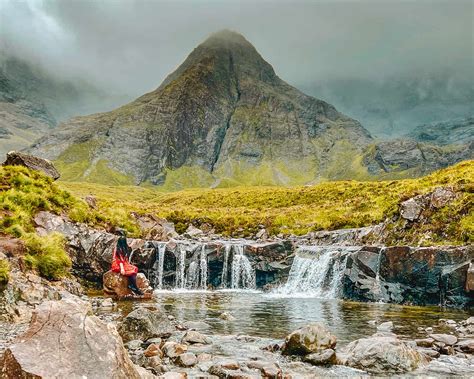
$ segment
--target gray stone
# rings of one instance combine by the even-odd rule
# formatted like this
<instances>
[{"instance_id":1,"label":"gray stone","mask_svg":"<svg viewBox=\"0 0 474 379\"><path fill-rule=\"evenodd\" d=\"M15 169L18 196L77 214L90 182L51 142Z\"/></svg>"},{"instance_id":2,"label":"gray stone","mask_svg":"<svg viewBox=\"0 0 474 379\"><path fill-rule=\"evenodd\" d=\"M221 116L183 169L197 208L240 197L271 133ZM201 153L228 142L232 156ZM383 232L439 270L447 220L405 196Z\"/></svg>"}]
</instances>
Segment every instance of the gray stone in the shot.
<instances>
[{"instance_id":1,"label":"gray stone","mask_svg":"<svg viewBox=\"0 0 474 379\"><path fill-rule=\"evenodd\" d=\"M198 361L196 355L192 353L188 352L189 353L185 353L178 355L175 362L180 366L185 367L190 367L195 365Z\"/></svg>"},{"instance_id":2,"label":"gray stone","mask_svg":"<svg viewBox=\"0 0 474 379\"><path fill-rule=\"evenodd\" d=\"M153 311L143 307L139 307L128 314L120 324L118 330L124 341L128 341L136 339L145 340L158 337L169 337L175 330L174 326L173 326L164 314L159 311L153 310Z\"/></svg>"},{"instance_id":3,"label":"gray stone","mask_svg":"<svg viewBox=\"0 0 474 379\"><path fill-rule=\"evenodd\" d=\"M186 333L183 337L181 341L182 343L195 344L207 344L211 343L211 342L210 338L196 331L189 330Z\"/></svg>"},{"instance_id":4,"label":"gray stone","mask_svg":"<svg viewBox=\"0 0 474 379\"><path fill-rule=\"evenodd\" d=\"M330 332L322 323L311 323L293 332L286 337L282 350L282 354L289 355L305 355L316 352L320 352L327 349L334 349L336 345L336 337L330 333Z\"/></svg>"},{"instance_id":5,"label":"gray stone","mask_svg":"<svg viewBox=\"0 0 474 379\"><path fill-rule=\"evenodd\" d=\"M7 153L6 159L2 166L23 166L28 168L32 170L40 171L54 180L59 179L60 175L58 171L51 162L45 159L22 153L14 151Z\"/></svg>"},{"instance_id":6,"label":"gray stone","mask_svg":"<svg viewBox=\"0 0 474 379\"><path fill-rule=\"evenodd\" d=\"M451 346L455 344L458 340L456 336L447 334L430 334L429 337L434 339L436 342L440 342L446 345Z\"/></svg>"},{"instance_id":7,"label":"gray stone","mask_svg":"<svg viewBox=\"0 0 474 379\"><path fill-rule=\"evenodd\" d=\"M343 349L339 358L343 364L375 374L402 373L414 370L427 362L427 358L415 349L411 348L405 343L394 337L370 337L357 340L352 342Z\"/></svg>"},{"instance_id":8,"label":"gray stone","mask_svg":"<svg viewBox=\"0 0 474 379\"><path fill-rule=\"evenodd\" d=\"M314 365L331 365L336 364L336 354L334 350L332 349L327 349L318 353L314 353L307 355L303 358L304 361L310 363Z\"/></svg>"},{"instance_id":9,"label":"gray stone","mask_svg":"<svg viewBox=\"0 0 474 379\"><path fill-rule=\"evenodd\" d=\"M401 208L400 213L403 218L408 220L410 221L414 221L418 219L424 207L420 197L415 197L417 198L412 198L401 203Z\"/></svg>"}]
</instances>

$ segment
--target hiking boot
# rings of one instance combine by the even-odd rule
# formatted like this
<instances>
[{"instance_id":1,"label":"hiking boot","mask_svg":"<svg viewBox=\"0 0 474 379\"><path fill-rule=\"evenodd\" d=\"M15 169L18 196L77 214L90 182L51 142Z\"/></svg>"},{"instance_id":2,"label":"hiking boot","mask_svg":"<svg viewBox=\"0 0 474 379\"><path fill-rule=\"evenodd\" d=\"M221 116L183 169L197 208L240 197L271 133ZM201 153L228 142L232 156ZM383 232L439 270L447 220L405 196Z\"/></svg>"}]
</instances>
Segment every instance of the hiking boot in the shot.
<instances>
[{"instance_id":1,"label":"hiking boot","mask_svg":"<svg viewBox=\"0 0 474 379\"><path fill-rule=\"evenodd\" d=\"M137 295L142 296L143 294L143 292L138 288L134 286L130 285L128 285L128 288Z\"/></svg>"}]
</instances>

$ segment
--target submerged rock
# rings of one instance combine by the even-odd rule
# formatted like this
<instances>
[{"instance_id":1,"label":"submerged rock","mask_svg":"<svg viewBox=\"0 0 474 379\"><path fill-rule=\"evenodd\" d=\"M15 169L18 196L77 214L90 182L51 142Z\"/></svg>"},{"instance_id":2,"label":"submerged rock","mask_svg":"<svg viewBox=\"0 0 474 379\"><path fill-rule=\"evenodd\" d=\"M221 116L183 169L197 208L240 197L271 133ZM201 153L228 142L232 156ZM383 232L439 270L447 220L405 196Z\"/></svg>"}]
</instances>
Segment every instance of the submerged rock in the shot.
<instances>
[{"instance_id":1,"label":"submerged rock","mask_svg":"<svg viewBox=\"0 0 474 379\"><path fill-rule=\"evenodd\" d=\"M342 350L342 354L338 356L338 360L343 364L375 374L392 373L402 373L414 370L428 362L427 358L415 349L410 347L404 342L395 337L389 336L379 336L359 339L350 343L346 348Z\"/></svg>"},{"instance_id":2,"label":"submerged rock","mask_svg":"<svg viewBox=\"0 0 474 379\"><path fill-rule=\"evenodd\" d=\"M334 349L336 345L336 338L322 323L311 323L293 332L286 337L282 350L282 354L289 355L306 355L311 353L320 352L327 349Z\"/></svg>"},{"instance_id":3,"label":"submerged rock","mask_svg":"<svg viewBox=\"0 0 474 379\"><path fill-rule=\"evenodd\" d=\"M60 301L45 301L37 307L30 326L26 333L18 337L14 344L7 349L1 361L1 378L71 378L77 377L100 378L106 373L110 377L139 379L141 376L129 357L115 328L110 324L106 324L91 314L89 303L69 294Z\"/></svg>"},{"instance_id":4,"label":"submerged rock","mask_svg":"<svg viewBox=\"0 0 474 379\"><path fill-rule=\"evenodd\" d=\"M121 323L118 329L120 334L125 342L133 340L146 340L157 337L168 337L175 331L174 327L165 315L159 311L147 309L148 308L140 307L129 313Z\"/></svg>"}]
</instances>

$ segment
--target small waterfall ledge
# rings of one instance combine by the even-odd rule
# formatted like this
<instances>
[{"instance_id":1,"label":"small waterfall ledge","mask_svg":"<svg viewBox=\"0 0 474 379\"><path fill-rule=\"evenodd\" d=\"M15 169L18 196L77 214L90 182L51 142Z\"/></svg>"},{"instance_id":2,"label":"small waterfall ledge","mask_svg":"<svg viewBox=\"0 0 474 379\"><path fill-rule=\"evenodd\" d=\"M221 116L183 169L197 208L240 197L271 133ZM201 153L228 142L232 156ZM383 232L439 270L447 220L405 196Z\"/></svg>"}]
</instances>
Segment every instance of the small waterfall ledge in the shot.
<instances>
[{"instance_id":1,"label":"small waterfall ledge","mask_svg":"<svg viewBox=\"0 0 474 379\"><path fill-rule=\"evenodd\" d=\"M134 259L150 262L140 270L146 272L154 289L197 290L227 289L232 290L252 289L269 290L277 296L310 296L330 299L334 298L393 303L405 303L423 305L442 305L462 307L474 306L473 293L468 284L468 271L473 269L474 247L446 247L426 248L408 247L342 246L337 245L319 246L298 246L282 241L258 243L252 241L234 240L201 242L193 240L181 240L165 242L148 241L140 252L134 253Z\"/></svg>"}]
</instances>

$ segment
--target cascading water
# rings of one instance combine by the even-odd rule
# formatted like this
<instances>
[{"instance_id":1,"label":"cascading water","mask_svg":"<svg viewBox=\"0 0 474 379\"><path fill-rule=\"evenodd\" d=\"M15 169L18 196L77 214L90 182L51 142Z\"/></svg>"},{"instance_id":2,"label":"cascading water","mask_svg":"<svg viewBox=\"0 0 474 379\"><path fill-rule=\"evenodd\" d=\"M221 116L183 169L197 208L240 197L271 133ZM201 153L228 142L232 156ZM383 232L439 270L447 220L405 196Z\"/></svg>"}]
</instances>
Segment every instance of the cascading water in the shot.
<instances>
[{"instance_id":1,"label":"cascading water","mask_svg":"<svg viewBox=\"0 0 474 379\"><path fill-rule=\"evenodd\" d=\"M179 289L183 289L186 287L185 268L186 251L184 247L183 246L179 246L179 254L176 267L176 279L175 288Z\"/></svg>"},{"instance_id":2,"label":"cascading water","mask_svg":"<svg viewBox=\"0 0 474 379\"><path fill-rule=\"evenodd\" d=\"M290 271L287 283L274 291L277 294L289 295L300 294L306 296L311 296L325 298L337 298L340 294L342 280L346 266L347 258L350 252L360 249L354 247L316 246L312 247L299 247Z\"/></svg>"},{"instance_id":3,"label":"cascading water","mask_svg":"<svg viewBox=\"0 0 474 379\"><path fill-rule=\"evenodd\" d=\"M158 263L157 270L157 281L156 286L159 290L163 288L163 281L164 261L166 248L166 244L164 244L164 243L159 245L158 250L158 254L157 265Z\"/></svg>"},{"instance_id":4,"label":"cascading water","mask_svg":"<svg viewBox=\"0 0 474 379\"><path fill-rule=\"evenodd\" d=\"M208 266L206 250L206 246L204 245L203 244L201 249L200 256L200 270L201 278L200 276L201 282L201 288L205 290L206 288L207 290L207 276Z\"/></svg>"},{"instance_id":5,"label":"cascading water","mask_svg":"<svg viewBox=\"0 0 474 379\"><path fill-rule=\"evenodd\" d=\"M231 244L227 244L225 245L223 261L223 266L221 278L221 288L227 288L228 276L228 262L230 253L232 246Z\"/></svg>"},{"instance_id":6,"label":"cascading water","mask_svg":"<svg viewBox=\"0 0 474 379\"><path fill-rule=\"evenodd\" d=\"M243 253L243 245L233 245L234 251L231 270L231 289L256 289L256 283L255 270L253 269L249 260Z\"/></svg>"},{"instance_id":7,"label":"cascading water","mask_svg":"<svg viewBox=\"0 0 474 379\"><path fill-rule=\"evenodd\" d=\"M190 289L194 289L198 288L199 282L199 274L198 276L199 267L196 261L192 261L189 266L186 277L186 288Z\"/></svg>"}]
</instances>

